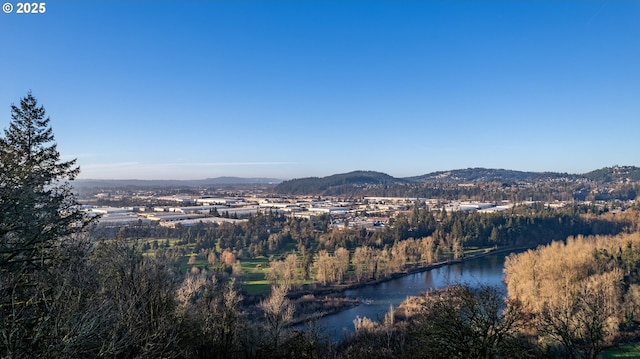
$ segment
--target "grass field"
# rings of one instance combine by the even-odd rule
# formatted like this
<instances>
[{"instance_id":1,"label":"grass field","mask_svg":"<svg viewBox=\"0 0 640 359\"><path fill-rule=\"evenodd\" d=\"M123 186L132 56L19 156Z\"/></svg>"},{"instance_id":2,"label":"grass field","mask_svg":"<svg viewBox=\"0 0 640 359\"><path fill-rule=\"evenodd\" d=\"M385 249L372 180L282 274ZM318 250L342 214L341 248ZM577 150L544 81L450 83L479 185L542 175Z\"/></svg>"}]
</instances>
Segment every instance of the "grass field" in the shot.
<instances>
[{"instance_id":1,"label":"grass field","mask_svg":"<svg viewBox=\"0 0 640 359\"><path fill-rule=\"evenodd\" d=\"M250 259L244 258L240 259L240 263L243 274L241 279L242 287L249 295L256 295L268 293L270 290L270 283L266 280L266 275L269 269L269 258L262 256ZM205 268L211 267L203 256L197 256L194 254L188 254L180 258L180 268L181 272L185 273L191 270L192 267ZM189 261L192 256L196 256L195 263L189 265Z\"/></svg>"},{"instance_id":2,"label":"grass field","mask_svg":"<svg viewBox=\"0 0 640 359\"><path fill-rule=\"evenodd\" d=\"M604 359L623 358L640 358L640 343L635 343L633 344L629 344L623 345L619 347L608 349L601 353L601 357Z\"/></svg>"},{"instance_id":3,"label":"grass field","mask_svg":"<svg viewBox=\"0 0 640 359\"><path fill-rule=\"evenodd\" d=\"M241 262L241 267L244 274L243 279L243 288L249 295L263 294L269 292L270 288L270 284L266 279L266 274L269 268L269 258L262 256L248 260L246 259Z\"/></svg>"}]
</instances>

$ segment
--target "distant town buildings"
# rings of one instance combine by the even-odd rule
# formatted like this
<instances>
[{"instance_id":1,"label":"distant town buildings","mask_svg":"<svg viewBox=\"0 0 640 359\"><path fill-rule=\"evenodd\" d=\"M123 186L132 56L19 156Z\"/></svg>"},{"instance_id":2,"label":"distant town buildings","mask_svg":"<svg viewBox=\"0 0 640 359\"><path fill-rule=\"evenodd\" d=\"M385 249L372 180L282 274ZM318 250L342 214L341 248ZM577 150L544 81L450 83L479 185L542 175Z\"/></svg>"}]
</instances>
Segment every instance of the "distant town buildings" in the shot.
<instances>
[{"instance_id":1,"label":"distant town buildings","mask_svg":"<svg viewBox=\"0 0 640 359\"><path fill-rule=\"evenodd\" d=\"M87 211L101 216L99 223L106 226L120 226L141 223L156 223L162 226L191 226L201 223L206 224L239 223L258 213L278 212L288 216L309 219L324 215L330 216L332 228L361 228L372 230L383 228L389 223L389 219L409 210L415 205L424 206L434 211L475 211L483 213L501 212L511 209L515 204L509 201L487 202L448 200L429 198L389 197L364 197L358 200L348 201L339 201L334 199L303 196L298 197L254 196L223 197L203 196L177 196L151 196L139 197L149 201L179 204L177 205L116 207L86 206ZM544 203L549 208L561 208L567 203L557 201L552 203ZM109 196L101 192L96 198L104 198Z\"/></svg>"}]
</instances>

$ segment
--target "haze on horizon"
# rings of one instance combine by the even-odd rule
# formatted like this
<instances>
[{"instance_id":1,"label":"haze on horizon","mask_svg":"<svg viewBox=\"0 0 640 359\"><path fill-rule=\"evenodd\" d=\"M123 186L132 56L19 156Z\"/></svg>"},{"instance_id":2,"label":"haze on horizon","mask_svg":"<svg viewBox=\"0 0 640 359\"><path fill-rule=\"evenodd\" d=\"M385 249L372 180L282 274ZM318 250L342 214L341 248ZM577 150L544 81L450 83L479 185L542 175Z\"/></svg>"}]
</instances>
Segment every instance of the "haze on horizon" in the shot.
<instances>
[{"instance_id":1,"label":"haze on horizon","mask_svg":"<svg viewBox=\"0 0 640 359\"><path fill-rule=\"evenodd\" d=\"M0 14L0 27L7 55L0 57L0 128L8 127L10 107L30 90L46 109L63 159L77 158L82 171L79 178L114 179L200 179L227 176L289 179L365 170L381 171L396 177L414 176L436 171L475 167L580 173L612 165L639 165L640 95L640 3L592 1L516 2L319 2L242 1L236 2L48 1L46 14Z\"/></svg>"}]
</instances>

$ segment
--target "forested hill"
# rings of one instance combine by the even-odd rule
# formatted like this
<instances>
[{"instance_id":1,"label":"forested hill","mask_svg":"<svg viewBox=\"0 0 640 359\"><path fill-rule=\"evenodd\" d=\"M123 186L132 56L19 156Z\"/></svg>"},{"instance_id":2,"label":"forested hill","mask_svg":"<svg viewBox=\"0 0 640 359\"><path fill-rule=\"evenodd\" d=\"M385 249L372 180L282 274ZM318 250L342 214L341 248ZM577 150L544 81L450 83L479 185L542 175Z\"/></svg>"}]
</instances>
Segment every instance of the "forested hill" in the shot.
<instances>
[{"instance_id":1,"label":"forested hill","mask_svg":"<svg viewBox=\"0 0 640 359\"><path fill-rule=\"evenodd\" d=\"M454 183L461 182L475 182L498 181L505 181L509 182L516 181L526 181L524 182L564 178L576 178L580 175L571 175L566 173L548 172L526 172L513 170L478 168L468 168L462 169L435 172L419 176L407 178L409 180L416 182L450 182Z\"/></svg>"},{"instance_id":2,"label":"forested hill","mask_svg":"<svg viewBox=\"0 0 640 359\"><path fill-rule=\"evenodd\" d=\"M404 178L412 182L448 182L452 183L501 181L508 182L532 182L558 179L577 180L583 179L601 183L624 182L635 182L640 181L640 168L635 166L617 166L606 167L582 174L574 174L555 172L528 172L512 170L498 169L476 168L459 169L455 170L434 172L419 176Z\"/></svg>"},{"instance_id":3,"label":"forested hill","mask_svg":"<svg viewBox=\"0 0 640 359\"><path fill-rule=\"evenodd\" d=\"M306 195L362 195L440 197L450 194L456 198L461 194L470 196L477 195L478 189L461 189L456 185L466 183L478 183L501 182L508 187L515 183L556 183L560 181L570 186L565 189L571 198L572 192L581 193L586 193L601 186L607 187L607 191L611 192L613 186L631 186L635 188L622 188L627 194L617 199L633 199L636 195L636 188L640 181L640 168L633 166L614 166L607 167L582 174L573 174L554 172L530 172L500 169L472 168L435 172L413 177L401 178L396 178L384 173L369 171L357 171L324 177L314 177L288 180L281 183L275 187L275 192L281 194ZM585 189L585 181L591 183ZM599 189L593 193L601 193ZM534 195L528 194L529 198ZM444 188L448 188L447 193Z\"/></svg>"},{"instance_id":4,"label":"forested hill","mask_svg":"<svg viewBox=\"0 0 640 359\"><path fill-rule=\"evenodd\" d=\"M310 177L283 181L272 178L252 178L222 177L197 180L111 180L83 179L74 181L74 187L81 190L89 188L152 187L203 187L217 185L237 185L258 184L272 186L276 184L275 192L280 194L303 195L374 195L397 196L441 196L440 192L430 190L425 192L424 188L447 186L457 187L457 184L470 183L502 182L509 185L519 182L532 183L562 180L574 183L588 181L596 185L627 184L640 182L640 168L633 166L613 166L599 169L582 174L573 174L554 172L530 172L501 169L473 168L434 172L418 176L403 178L394 177L384 173L373 171L356 171L323 177Z\"/></svg>"},{"instance_id":5,"label":"forested hill","mask_svg":"<svg viewBox=\"0 0 640 359\"><path fill-rule=\"evenodd\" d=\"M633 166L614 166L612 167L607 167L589 172L584 174L584 178L585 177L593 181L606 183L615 182L626 182L631 181L633 182L640 181L640 168Z\"/></svg>"},{"instance_id":6,"label":"forested hill","mask_svg":"<svg viewBox=\"0 0 640 359\"><path fill-rule=\"evenodd\" d=\"M274 190L278 193L287 194L312 194L335 195L340 195L348 193L352 193L355 189L365 187L371 185L378 185L400 183L407 182L407 180L396 178L384 173L372 171L355 171L347 173L333 175L325 177L313 177L288 180L277 185Z\"/></svg>"},{"instance_id":7,"label":"forested hill","mask_svg":"<svg viewBox=\"0 0 640 359\"><path fill-rule=\"evenodd\" d=\"M289 180L281 183L275 187L275 191L280 194L335 195L353 194L358 193L364 188L383 185L387 187L397 185L405 187L409 184L432 183L436 182L445 183L487 182L494 181L514 182L518 181L531 182L569 177L573 179L579 177L578 175L569 175L565 173L543 172L527 172L499 169L469 168L455 170L435 172L419 176L403 178L397 178L384 173L369 171L357 171L323 177L313 177Z\"/></svg>"}]
</instances>

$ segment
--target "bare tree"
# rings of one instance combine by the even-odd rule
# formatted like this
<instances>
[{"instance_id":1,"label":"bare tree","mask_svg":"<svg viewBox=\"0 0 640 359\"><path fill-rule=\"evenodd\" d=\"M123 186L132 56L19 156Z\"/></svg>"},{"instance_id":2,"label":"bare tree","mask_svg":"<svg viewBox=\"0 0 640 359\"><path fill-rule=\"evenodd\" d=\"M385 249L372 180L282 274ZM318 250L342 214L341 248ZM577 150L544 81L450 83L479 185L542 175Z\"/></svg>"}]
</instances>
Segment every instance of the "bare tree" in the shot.
<instances>
[{"instance_id":1,"label":"bare tree","mask_svg":"<svg viewBox=\"0 0 640 359\"><path fill-rule=\"evenodd\" d=\"M269 270L266 274L265 277L272 285L286 283L287 279L286 270L284 261L278 260L272 260L269 264Z\"/></svg>"},{"instance_id":2,"label":"bare tree","mask_svg":"<svg viewBox=\"0 0 640 359\"><path fill-rule=\"evenodd\" d=\"M296 254L291 253L286 256L284 262L285 272L290 286L298 286L300 276L298 268L298 259Z\"/></svg>"},{"instance_id":3,"label":"bare tree","mask_svg":"<svg viewBox=\"0 0 640 359\"><path fill-rule=\"evenodd\" d=\"M434 262L435 261L433 260L438 258L434 258L435 244L433 237L429 236L430 237L425 237L421 239L421 260L427 264Z\"/></svg>"},{"instance_id":4,"label":"bare tree","mask_svg":"<svg viewBox=\"0 0 640 359\"><path fill-rule=\"evenodd\" d=\"M285 338L287 331L286 326L293 318L294 308L290 301L286 296L289 288L284 285L276 285L272 287L270 296L258 305L262 309L265 319L266 331L265 331L267 340L266 344L267 350L276 353L280 345Z\"/></svg>"},{"instance_id":5,"label":"bare tree","mask_svg":"<svg viewBox=\"0 0 640 359\"><path fill-rule=\"evenodd\" d=\"M219 282L216 277L205 271L188 274L178 289L177 294L179 305L178 309L180 316L184 317L188 324L181 334L187 336L186 341L190 350L189 355L210 358L227 358L238 356L242 352L243 332L247 331L246 318L240 307L241 297L235 289L235 284L234 280L224 283Z\"/></svg>"},{"instance_id":6,"label":"bare tree","mask_svg":"<svg viewBox=\"0 0 640 359\"><path fill-rule=\"evenodd\" d=\"M335 281L335 267L334 258L325 250L320 250L315 257L314 266L316 273L316 278L322 285L326 285Z\"/></svg>"},{"instance_id":7,"label":"bare tree","mask_svg":"<svg viewBox=\"0 0 640 359\"><path fill-rule=\"evenodd\" d=\"M619 290L617 283L621 283L622 275L621 270L617 269L601 275L597 275L585 280L575 292L558 293L558 301L545 303L537 318L536 327L540 333L561 345L566 356L570 358L597 358L606 343L616 331L619 323L617 319Z\"/></svg>"},{"instance_id":8,"label":"bare tree","mask_svg":"<svg viewBox=\"0 0 640 359\"><path fill-rule=\"evenodd\" d=\"M171 266L161 257L143 256L141 252L121 241L117 240L100 245L91 258L99 285L98 291L104 308L101 313L104 317L107 334L103 340L98 356L117 357L183 357L183 348L179 343L180 319L176 315L176 301L175 292L177 284Z\"/></svg>"},{"instance_id":9,"label":"bare tree","mask_svg":"<svg viewBox=\"0 0 640 359\"><path fill-rule=\"evenodd\" d=\"M425 351L411 350L413 357L446 358L486 358L527 356L526 349L518 339L519 330L522 326L524 317L517 301L504 301L504 295L497 287L483 286L479 288L472 288L466 285L457 285L427 294L423 312L412 323L411 335L415 336L412 344L419 348L429 348Z\"/></svg>"},{"instance_id":10,"label":"bare tree","mask_svg":"<svg viewBox=\"0 0 640 359\"><path fill-rule=\"evenodd\" d=\"M510 298L516 299L522 302L524 311L531 313L537 334L548 347L570 358L594 358L598 356L604 345L614 337L623 314L620 308L634 308L632 303L626 306L622 303L622 298L633 299L632 295L622 296L623 268L627 263L617 261L615 256L601 255L602 251L615 254L626 243L640 241L640 237L635 233L613 237L569 237L565 243L555 242L547 246L508 257L505 266L505 276Z\"/></svg>"},{"instance_id":11,"label":"bare tree","mask_svg":"<svg viewBox=\"0 0 640 359\"><path fill-rule=\"evenodd\" d=\"M339 282L343 280L349 268L350 263L349 252L347 249L340 247L336 249L334 254L336 267L336 280Z\"/></svg>"},{"instance_id":12,"label":"bare tree","mask_svg":"<svg viewBox=\"0 0 640 359\"><path fill-rule=\"evenodd\" d=\"M374 249L370 247L366 246L362 246L355 249L352 261L355 269L355 275L358 282L370 279L375 275L376 269L377 256Z\"/></svg>"}]
</instances>

